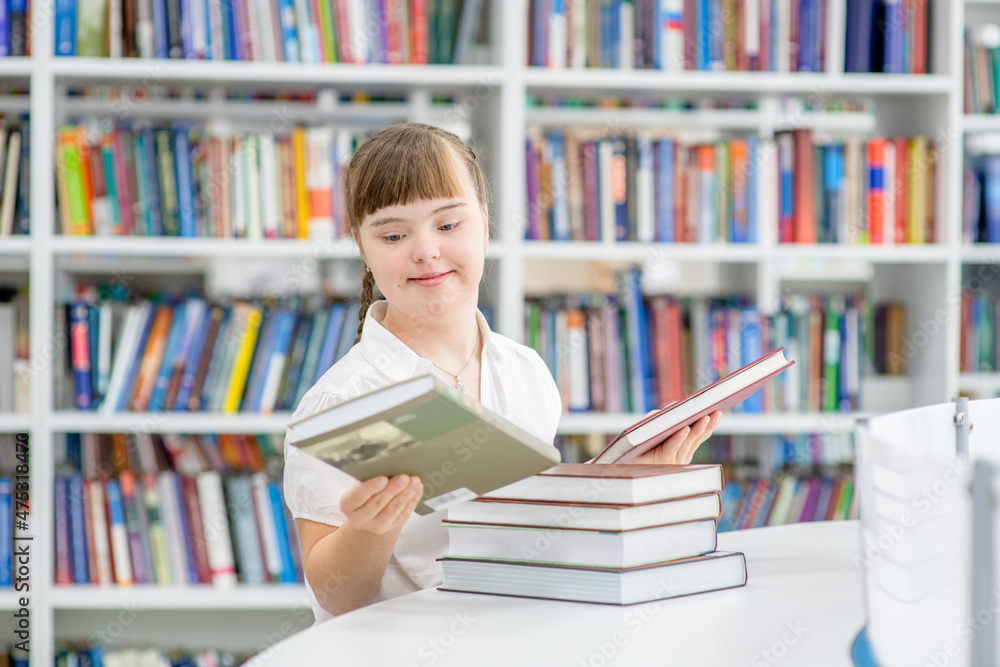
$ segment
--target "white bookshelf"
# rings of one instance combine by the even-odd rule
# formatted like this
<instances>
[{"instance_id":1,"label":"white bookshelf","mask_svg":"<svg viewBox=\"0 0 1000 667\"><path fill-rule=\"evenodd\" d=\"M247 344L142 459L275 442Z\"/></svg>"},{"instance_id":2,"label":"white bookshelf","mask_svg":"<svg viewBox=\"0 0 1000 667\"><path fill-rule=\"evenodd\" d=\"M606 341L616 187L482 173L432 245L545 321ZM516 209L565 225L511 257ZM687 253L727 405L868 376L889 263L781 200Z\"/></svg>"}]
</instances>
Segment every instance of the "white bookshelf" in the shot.
<instances>
[{"instance_id":1,"label":"white bookshelf","mask_svg":"<svg viewBox=\"0 0 1000 667\"><path fill-rule=\"evenodd\" d=\"M226 100L226 90L326 91L313 104L291 103L284 108L295 123L330 122L372 127L401 116L444 123L467 118L493 185L488 295L496 307L498 332L523 340L524 297L534 289L525 278L540 271L560 274L562 266L675 262L684 270L716 272L724 288L747 290L763 308L797 285L865 286L875 299L895 298L907 303L908 333L941 316L943 323L911 359L907 378L872 380L870 411L946 401L961 389L1000 391L1000 376L958 374L961 267L974 263L1000 264L1000 247L962 247L960 230L963 133L1000 132L1000 119L962 114L962 29L966 15L1000 17L1000 2L933 0L933 74L925 76L845 74L836 70L843 63L842 43L828 40L827 74L804 74L541 70L525 66L527 0L493 1L493 65L476 67L307 65L53 58L52 20L33 21L32 57L0 60L0 84L29 86L30 96L0 98L2 112L31 110L31 236L0 240L0 273L25 272L30 284L30 324L34 355L53 337L52 311L61 274L150 273L164 276L205 273L216 260L271 259L356 262L358 250L350 243L155 238L65 238L55 234L52 132L67 117L103 113L111 103L68 97L68 89L108 85L213 91L205 100L188 97L130 105L131 118L232 118L248 124L267 122L274 110L270 102L236 103ZM756 245L527 242L521 234L525 208L524 141L527 126L603 125L613 120L625 127L672 127L714 131L745 131L769 138L777 128L805 127L817 130L918 134L952 139L942 156L936 245L891 247L779 246L764 232ZM51 364L40 363L42 371L33 377L30 415L0 415L0 432L28 431L31 435L34 551L32 565L32 666L52 665L54 640L85 628L89 612L102 619L130 605L155 612L165 646L184 646L184 634L174 634L190 613L217 610L259 613L256 627L279 624L304 603L302 587L167 587L100 588L53 586L53 441L66 432L203 432L282 433L291 415L135 414L103 415L62 411L53 406ZM550 96L642 96L651 99L738 98L755 102L754 110L560 109L527 107L528 98ZM730 415L721 422L719 434L849 433L857 414ZM784 114L782 97L870 100L868 112ZM636 419L636 415L566 414L559 425L560 433L617 432ZM405 101L360 107L339 101L339 95L355 92L401 94ZM832 34L842 34L845 0L828 0ZM54 0L37 0L33 10L51 18ZM435 107L430 99L439 93L454 96L453 106ZM0 610L15 608L16 597L0 594ZM256 646L256 630L246 630L245 646ZM239 626L226 642L241 642Z\"/></svg>"}]
</instances>

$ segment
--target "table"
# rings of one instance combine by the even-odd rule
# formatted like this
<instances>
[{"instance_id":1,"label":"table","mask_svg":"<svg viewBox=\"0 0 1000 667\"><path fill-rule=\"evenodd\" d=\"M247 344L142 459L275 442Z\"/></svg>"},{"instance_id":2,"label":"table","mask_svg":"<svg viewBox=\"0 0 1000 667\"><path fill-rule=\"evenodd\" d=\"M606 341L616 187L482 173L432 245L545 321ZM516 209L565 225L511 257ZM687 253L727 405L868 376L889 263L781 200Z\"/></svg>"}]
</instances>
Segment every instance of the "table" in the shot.
<instances>
[{"instance_id":1,"label":"table","mask_svg":"<svg viewBox=\"0 0 1000 667\"><path fill-rule=\"evenodd\" d=\"M859 553L860 527L856 520L797 524L723 533L718 538L718 549L742 551L747 556L748 584L741 588L625 607L424 590L357 610L312 627L262 652L248 664L258 667L301 664L376 665L380 667L555 665L586 667L638 665L769 667L773 665L822 667L851 666L850 644L864 623L861 575L852 558Z\"/></svg>"}]
</instances>

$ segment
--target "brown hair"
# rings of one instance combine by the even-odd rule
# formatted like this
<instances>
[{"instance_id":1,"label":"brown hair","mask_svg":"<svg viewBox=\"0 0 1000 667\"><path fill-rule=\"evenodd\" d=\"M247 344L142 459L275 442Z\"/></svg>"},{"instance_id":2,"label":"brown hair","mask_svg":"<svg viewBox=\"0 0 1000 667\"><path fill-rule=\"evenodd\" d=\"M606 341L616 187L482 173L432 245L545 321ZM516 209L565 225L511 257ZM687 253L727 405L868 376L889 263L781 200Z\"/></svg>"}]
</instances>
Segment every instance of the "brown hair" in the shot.
<instances>
[{"instance_id":1,"label":"brown hair","mask_svg":"<svg viewBox=\"0 0 1000 667\"><path fill-rule=\"evenodd\" d=\"M402 205L421 200L454 197L463 194L463 177L456 169L456 162L465 167L480 204L488 204L488 186L474 150L453 133L425 123L407 122L387 127L364 141L354 153L345 171L344 193L349 226L352 233L358 233L365 217L387 206ZM362 290L355 344L360 340L367 309L375 300L373 275L367 269L363 275Z\"/></svg>"}]
</instances>

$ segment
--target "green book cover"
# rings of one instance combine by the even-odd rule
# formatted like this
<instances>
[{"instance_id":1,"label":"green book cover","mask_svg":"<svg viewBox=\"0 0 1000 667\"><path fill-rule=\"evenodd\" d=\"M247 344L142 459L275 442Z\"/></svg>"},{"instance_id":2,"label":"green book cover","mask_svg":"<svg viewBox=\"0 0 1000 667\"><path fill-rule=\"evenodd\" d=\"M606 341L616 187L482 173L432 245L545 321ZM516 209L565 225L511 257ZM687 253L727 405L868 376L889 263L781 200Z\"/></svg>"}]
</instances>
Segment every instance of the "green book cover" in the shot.
<instances>
[{"instance_id":1,"label":"green book cover","mask_svg":"<svg viewBox=\"0 0 1000 667\"><path fill-rule=\"evenodd\" d=\"M840 331L844 306L838 297L831 297L826 315L826 328L823 343L824 376L823 385L823 399L822 410L829 412L837 411L839 388L838 380L840 363Z\"/></svg>"},{"instance_id":2,"label":"green book cover","mask_svg":"<svg viewBox=\"0 0 1000 667\"><path fill-rule=\"evenodd\" d=\"M438 511L541 472L560 463L557 449L478 403L432 374L418 376L353 399L292 423L287 434L289 444L360 480L403 474L420 476L425 494L415 510L419 515Z\"/></svg>"},{"instance_id":3,"label":"green book cover","mask_svg":"<svg viewBox=\"0 0 1000 667\"><path fill-rule=\"evenodd\" d=\"M723 141L716 143L714 152L716 163L715 167L717 194L717 206L715 220L715 228L708 236L711 242L726 242L730 236L730 227L732 198L730 172L729 167L730 155L728 142Z\"/></svg>"},{"instance_id":4,"label":"green book cover","mask_svg":"<svg viewBox=\"0 0 1000 667\"><path fill-rule=\"evenodd\" d=\"M338 62L336 48L335 33L332 8L332 2L335 0L319 0L317 4L319 8L319 17L312 17L318 25L323 46L326 56L325 62L332 63ZM322 51L319 56L322 58Z\"/></svg>"},{"instance_id":5,"label":"green book cover","mask_svg":"<svg viewBox=\"0 0 1000 667\"><path fill-rule=\"evenodd\" d=\"M155 132L155 148L158 165L159 185L163 232L167 236L179 236L179 205L174 158L171 146L172 140L172 131L168 129L163 129Z\"/></svg>"}]
</instances>

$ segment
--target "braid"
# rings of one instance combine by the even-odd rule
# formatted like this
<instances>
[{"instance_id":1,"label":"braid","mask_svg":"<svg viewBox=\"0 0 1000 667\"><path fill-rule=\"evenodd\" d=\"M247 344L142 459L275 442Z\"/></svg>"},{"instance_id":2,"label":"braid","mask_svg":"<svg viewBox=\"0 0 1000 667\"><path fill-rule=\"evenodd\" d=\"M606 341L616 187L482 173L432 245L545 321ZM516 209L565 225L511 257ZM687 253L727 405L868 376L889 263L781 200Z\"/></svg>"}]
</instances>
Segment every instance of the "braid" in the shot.
<instances>
[{"instance_id":1,"label":"braid","mask_svg":"<svg viewBox=\"0 0 1000 667\"><path fill-rule=\"evenodd\" d=\"M363 275L362 290L358 315L359 320L356 337L354 343L357 344L360 340L367 311L375 299L374 289L375 283L372 273L366 270Z\"/></svg>"}]
</instances>

